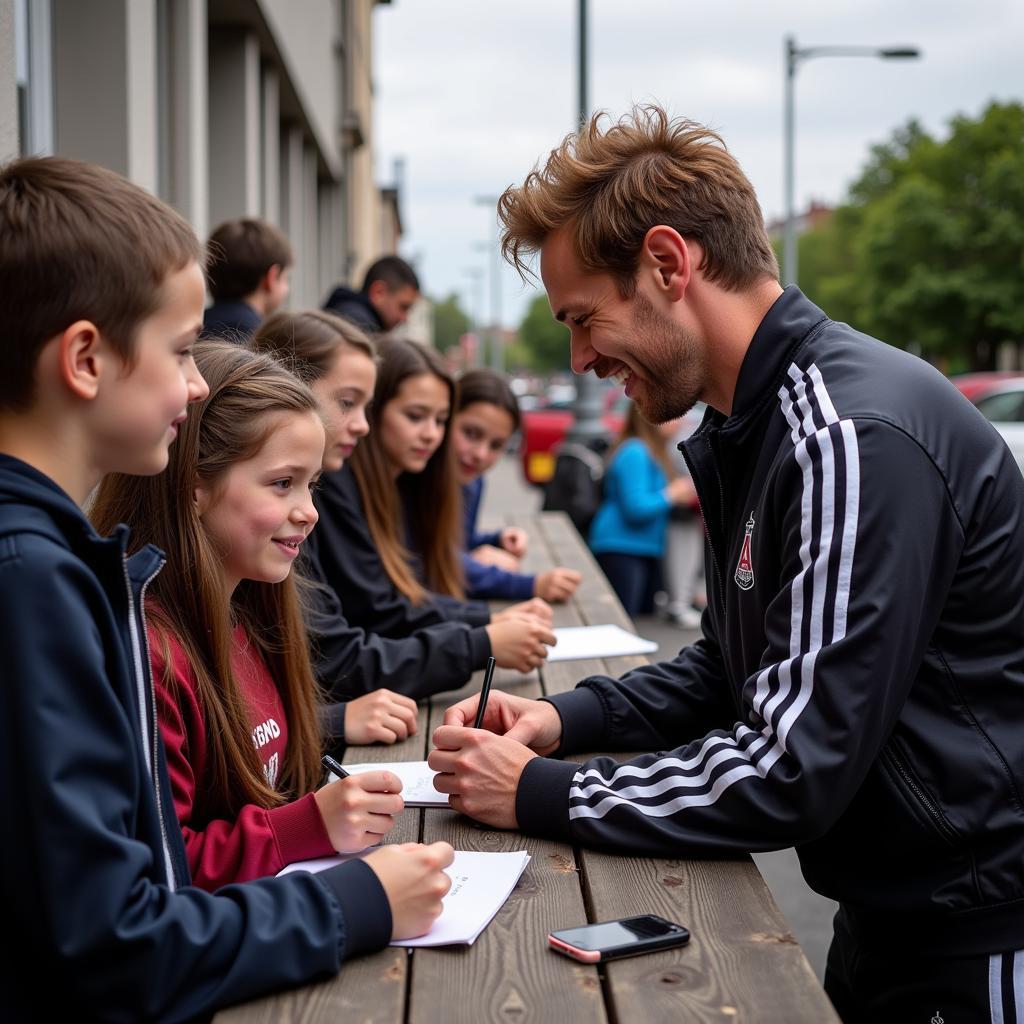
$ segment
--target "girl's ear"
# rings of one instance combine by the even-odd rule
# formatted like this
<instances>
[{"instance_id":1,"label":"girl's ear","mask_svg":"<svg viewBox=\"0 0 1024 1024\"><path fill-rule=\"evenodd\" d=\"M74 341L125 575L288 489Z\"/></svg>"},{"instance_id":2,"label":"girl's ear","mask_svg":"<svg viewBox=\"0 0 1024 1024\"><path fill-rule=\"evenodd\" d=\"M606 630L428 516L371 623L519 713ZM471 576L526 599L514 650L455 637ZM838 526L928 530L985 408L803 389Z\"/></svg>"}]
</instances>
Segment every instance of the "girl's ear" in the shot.
<instances>
[{"instance_id":1,"label":"girl's ear","mask_svg":"<svg viewBox=\"0 0 1024 1024\"><path fill-rule=\"evenodd\" d=\"M209 506L210 502L210 491L204 484L197 483L193 491L193 505L196 510L198 516L202 517Z\"/></svg>"}]
</instances>

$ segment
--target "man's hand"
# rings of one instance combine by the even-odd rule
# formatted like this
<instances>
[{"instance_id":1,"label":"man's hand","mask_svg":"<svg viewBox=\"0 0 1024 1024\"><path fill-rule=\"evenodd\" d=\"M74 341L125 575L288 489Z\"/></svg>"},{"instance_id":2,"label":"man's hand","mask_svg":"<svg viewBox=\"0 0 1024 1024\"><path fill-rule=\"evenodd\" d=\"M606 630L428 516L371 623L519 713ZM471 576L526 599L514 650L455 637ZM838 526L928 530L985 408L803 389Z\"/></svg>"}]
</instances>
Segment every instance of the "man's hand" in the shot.
<instances>
[{"instance_id":1,"label":"man's hand","mask_svg":"<svg viewBox=\"0 0 1024 1024\"><path fill-rule=\"evenodd\" d=\"M515 801L518 784L525 764L538 755L517 741L479 729L443 725L436 729L433 736L435 748L428 757L428 765L439 774L434 777L434 786L439 792L448 794L450 805L459 812L497 828L514 829L518 824L515 814Z\"/></svg>"},{"instance_id":2,"label":"man's hand","mask_svg":"<svg viewBox=\"0 0 1024 1024\"><path fill-rule=\"evenodd\" d=\"M519 697L499 690L491 690L481 729L503 736L526 746L543 757L554 751L561 742L562 722L557 710L548 702ZM479 699L479 693L450 707L445 713L444 726L464 727L472 724L475 720ZM435 730L434 742L437 747L437 734Z\"/></svg>"}]
</instances>

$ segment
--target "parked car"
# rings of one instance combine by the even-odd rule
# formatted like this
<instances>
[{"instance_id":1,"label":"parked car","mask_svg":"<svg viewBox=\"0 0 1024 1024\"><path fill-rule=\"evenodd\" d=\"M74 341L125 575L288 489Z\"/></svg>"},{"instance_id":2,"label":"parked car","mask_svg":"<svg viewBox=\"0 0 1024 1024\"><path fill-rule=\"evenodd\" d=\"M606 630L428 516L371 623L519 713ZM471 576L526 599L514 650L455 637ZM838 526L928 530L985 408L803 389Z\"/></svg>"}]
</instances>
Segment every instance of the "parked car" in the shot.
<instances>
[{"instance_id":1,"label":"parked car","mask_svg":"<svg viewBox=\"0 0 1024 1024\"><path fill-rule=\"evenodd\" d=\"M1024 374L1019 371L984 371L954 375L948 378L968 400L975 402L994 388L1009 381L1024 379Z\"/></svg>"},{"instance_id":2,"label":"parked car","mask_svg":"<svg viewBox=\"0 0 1024 1024\"><path fill-rule=\"evenodd\" d=\"M550 403L546 407L522 411L521 442L520 452L525 479L531 484L542 485L552 478L558 449L575 420L573 409L570 401ZM602 422L610 441L616 437L624 423L628 402L622 389L612 388L604 391Z\"/></svg>"},{"instance_id":3,"label":"parked car","mask_svg":"<svg viewBox=\"0 0 1024 1024\"><path fill-rule=\"evenodd\" d=\"M1005 441L1019 467L1024 473L1024 378L1020 377L992 385L977 398L974 404L999 432Z\"/></svg>"}]
</instances>

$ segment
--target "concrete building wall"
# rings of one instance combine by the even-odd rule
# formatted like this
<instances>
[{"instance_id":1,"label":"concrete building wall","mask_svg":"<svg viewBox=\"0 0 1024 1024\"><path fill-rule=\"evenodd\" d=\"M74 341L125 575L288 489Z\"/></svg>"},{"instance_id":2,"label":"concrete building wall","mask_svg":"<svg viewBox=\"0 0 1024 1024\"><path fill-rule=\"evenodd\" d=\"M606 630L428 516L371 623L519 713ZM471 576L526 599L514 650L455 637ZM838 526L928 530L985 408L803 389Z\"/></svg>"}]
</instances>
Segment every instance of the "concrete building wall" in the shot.
<instances>
[{"instance_id":1,"label":"concrete building wall","mask_svg":"<svg viewBox=\"0 0 1024 1024\"><path fill-rule=\"evenodd\" d=\"M16 73L16 39L14 19L14 0L0 0L0 69L10 69L8 73L0 73L0 164L17 156L20 150L18 120L18 98Z\"/></svg>"},{"instance_id":2,"label":"concrete building wall","mask_svg":"<svg viewBox=\"0 0 1024 1024\"><path fill-rule=\"evenodd\" d=\"M394 231L383 222L381 196L373 176L372 19L377 0L0 0L0 159L33 149L96 162L118 171L172 203L204 238L221 220L245 216L262 217L282 227L295 251L291 306L317 305L333 285L367 266ZM18 75L31 63L30 87L19 112ZM349 131L355 116L359 131Z\"/></svg>"}]
</instances>

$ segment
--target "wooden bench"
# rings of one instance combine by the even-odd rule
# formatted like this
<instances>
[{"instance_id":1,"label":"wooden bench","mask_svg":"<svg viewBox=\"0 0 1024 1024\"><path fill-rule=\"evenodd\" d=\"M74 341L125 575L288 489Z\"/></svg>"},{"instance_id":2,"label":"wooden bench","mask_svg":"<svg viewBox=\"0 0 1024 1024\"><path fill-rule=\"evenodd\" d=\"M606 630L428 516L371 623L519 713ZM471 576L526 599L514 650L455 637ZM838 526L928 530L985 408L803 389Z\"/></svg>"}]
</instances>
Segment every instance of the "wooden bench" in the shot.
<instances>
[{"instance_id":1,"label":"wooden bench","mask_svg":"<svg viewBox=\"0 0 1024 1024\"><path fill-rule=\"evenodd\" d=\"M472 947L409 950L393 948L347 963L336 978L231 1008L215 1017L218 1024L250 1022L373 1022L403 1024L552 1021L563 1024L741 1020L785 1024L838 1021L836 1014L751 859L701 861L614 856L481 826L451 811L409 809L387 839L391 842L448 840L456 849L498 851L527 849L532 859L514 892ZM555 608L555 626L613 623L634 628L598 567L564 513L509 518L506 523L525 527L531 540L527 569L561 564L579 569L585 576L573 602ZM689 927L692 937L686 947L609 963L601 968L578 963L548 951L546 935L554 929L652 911ZM529 676L498 670L493 685L530 697L566 691L589 674L618 675L645 659L616 659L555 663ZM464 690L438 696L420 706L418 735L394 747L354 748L349 761L420 760L427 756L430 735L451 703L480 689L479 673Z\"/></svg>"}]
</instances>

